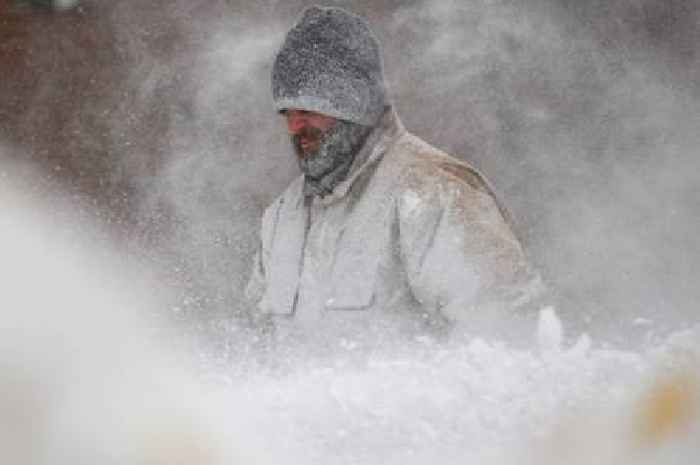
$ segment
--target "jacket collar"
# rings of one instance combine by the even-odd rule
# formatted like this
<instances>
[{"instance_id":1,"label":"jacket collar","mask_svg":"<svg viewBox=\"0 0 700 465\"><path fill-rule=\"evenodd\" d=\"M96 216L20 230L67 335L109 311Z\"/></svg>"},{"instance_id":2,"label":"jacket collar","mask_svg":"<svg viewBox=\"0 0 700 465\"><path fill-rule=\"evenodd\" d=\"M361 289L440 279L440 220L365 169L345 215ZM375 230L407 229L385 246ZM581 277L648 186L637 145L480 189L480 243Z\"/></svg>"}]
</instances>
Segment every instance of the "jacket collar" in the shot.
<instances>
[{"instance_id":1,"label":"jacket collar","mask_svg":"<svg viewBox=\"0 0 700 465\"><path fill-rule=\"evenodd\" d=\"M347 178L339 183L331 193L323 197L315 197L313 201L324 205L328 205L345 197L356 180L369 167L381 159L386 152L394 143L406 131L393 107L387 107L383 115L381 116L377 125L368 136L365 143L357 155L351 167Z\"/></svg>"}]
</instances>

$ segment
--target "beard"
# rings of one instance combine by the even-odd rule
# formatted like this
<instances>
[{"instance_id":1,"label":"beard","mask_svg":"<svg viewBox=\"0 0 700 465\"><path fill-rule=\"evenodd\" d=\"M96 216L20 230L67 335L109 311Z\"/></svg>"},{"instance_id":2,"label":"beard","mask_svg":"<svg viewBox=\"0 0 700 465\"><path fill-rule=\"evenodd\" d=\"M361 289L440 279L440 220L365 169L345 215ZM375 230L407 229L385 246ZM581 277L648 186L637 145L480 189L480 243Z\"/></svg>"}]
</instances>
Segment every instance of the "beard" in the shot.
<instances>
[{"instance_id":1,"label":"beard","mask_svg":"<svg viewBox=\"0 0 700 465\"><path fill-rule=\"evenodd\" d=\"M310 195L325 195L331 193L337 184L346 178L357 155L372 128L354 123L339 120L325 133L315 128L306 128L300 133L292 136L292 142L297 158L299 166L305 177L305 194ZM308 152L303 150L301 144L302 138L309 140L319 140L318 149Z\"/></svg>"}]
</instances>

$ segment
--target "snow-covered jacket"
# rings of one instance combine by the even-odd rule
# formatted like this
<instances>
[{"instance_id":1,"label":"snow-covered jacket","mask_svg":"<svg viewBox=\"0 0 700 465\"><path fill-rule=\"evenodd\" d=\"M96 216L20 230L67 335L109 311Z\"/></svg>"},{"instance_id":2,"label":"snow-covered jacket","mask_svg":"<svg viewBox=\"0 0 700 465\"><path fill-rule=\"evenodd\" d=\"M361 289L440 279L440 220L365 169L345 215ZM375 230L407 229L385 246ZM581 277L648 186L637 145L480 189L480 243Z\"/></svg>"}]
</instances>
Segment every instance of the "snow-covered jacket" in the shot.
<instances>
[{"instance_id":1,"label":"snow-covered jacket","mask_svg":"<svg viewBox=\"0 0 700 465\"><path fill-rule=\"evenodd\" d=\"M304 198L302 176L296 179L265 211L262 222L261 243L246 293L261 314L288 318L278 319L313 325L334 320L362 320L412 330L433 326L449 327L458 322L497 321L503 313L526 304L539 290L539 280L530 269L504 212L481 175L473 168L433 147L405 130L393 110L388 109L358 155L348 177L329 196Z\"/></svg>"}]
</instances>

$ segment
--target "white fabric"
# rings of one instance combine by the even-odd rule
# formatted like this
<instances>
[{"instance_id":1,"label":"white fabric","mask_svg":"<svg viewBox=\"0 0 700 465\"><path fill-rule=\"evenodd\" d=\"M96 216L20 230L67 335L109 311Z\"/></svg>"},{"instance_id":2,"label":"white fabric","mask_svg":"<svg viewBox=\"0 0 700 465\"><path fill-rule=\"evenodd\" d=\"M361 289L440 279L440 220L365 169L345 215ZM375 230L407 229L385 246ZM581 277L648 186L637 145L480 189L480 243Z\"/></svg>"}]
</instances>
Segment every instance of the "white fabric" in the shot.
<instances>
[{"instance_id":1,"label":"white fabric","mask_svg":"<svg viewBox=\"0 0 700 465\"><path fill-rule=\"evenodd\" d=\"M265 212L262 223L261 246L246 293L262 314L286 316L297 325L314 327L320 323L350 319L415 329L461 322L469 324L485 319L500 318L500 313L529 301L540 288L539 279L529 269L521 247L488 186L479 173L466 164L447 155L407 132L392 111L387 112L358 156L349 176L328 197L304 199L302 177L297 178Z\"/></svg>"}]
</instances>

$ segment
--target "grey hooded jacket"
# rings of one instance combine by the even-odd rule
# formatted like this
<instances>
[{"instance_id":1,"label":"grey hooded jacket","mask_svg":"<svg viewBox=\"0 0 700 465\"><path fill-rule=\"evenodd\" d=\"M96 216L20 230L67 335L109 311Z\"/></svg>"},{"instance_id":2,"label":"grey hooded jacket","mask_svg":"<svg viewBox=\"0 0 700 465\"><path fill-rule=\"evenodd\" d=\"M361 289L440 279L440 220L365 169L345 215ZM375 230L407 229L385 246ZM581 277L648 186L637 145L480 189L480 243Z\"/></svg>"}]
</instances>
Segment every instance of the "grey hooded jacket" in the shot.
<instances>
[{"instance_id":1,"label":"grey hooded jacket","mask_svg":"<svg viewBox=\"0 0 700 465\"><path fill-rule=\"evenodd\" d=\"M304 198L302 176L296 179L265 211L262 222L261 243L246 293L261 315L270 315L276 322L290 321L313 329L340 322L361 322L370 328L412 333L461 325L470 328L497 325L506 314L529 303L541 290L539 279L530 269L505 215L482 176L473 168L433 147L405 130L393 110L388 109L356 158L349 175L329 196Z\"/></svg>"}]
</instances>

